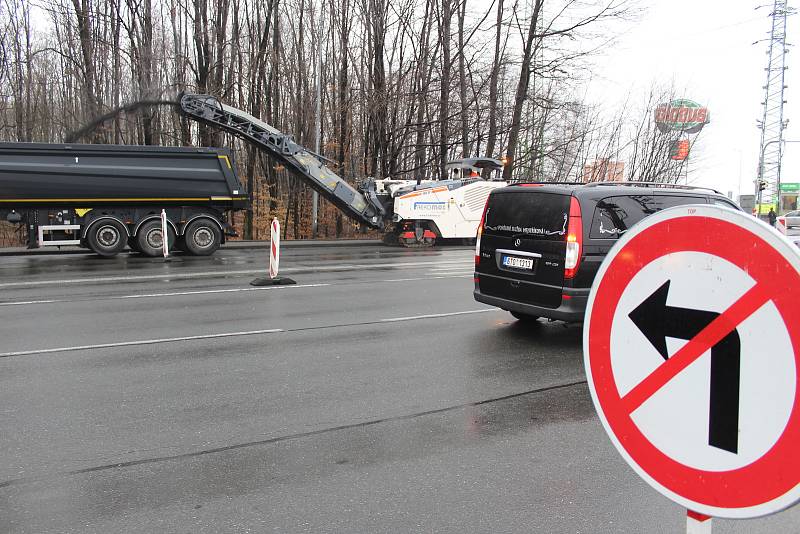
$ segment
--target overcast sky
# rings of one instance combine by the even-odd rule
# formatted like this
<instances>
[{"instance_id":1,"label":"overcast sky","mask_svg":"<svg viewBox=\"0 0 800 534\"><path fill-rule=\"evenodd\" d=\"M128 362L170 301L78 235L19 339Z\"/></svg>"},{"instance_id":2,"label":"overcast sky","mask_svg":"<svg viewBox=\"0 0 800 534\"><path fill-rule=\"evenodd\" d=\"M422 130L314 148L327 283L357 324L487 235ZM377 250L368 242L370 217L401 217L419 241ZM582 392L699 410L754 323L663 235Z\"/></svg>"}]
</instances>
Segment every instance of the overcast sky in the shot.
<instances>
[{"instance_id":1,"label":"overcast sky","mask_svg":"<svg viewBox=\"0 0 800 534\"><path fill-rule=\"evenodd\" d=\"M732 191L734 195L752 193L757 167L760 137L755 121L762 116L763 86L766 80L767 43L751 44L768 36L772 3L768 1L768 7L756 10L761 3L743 0L657 0L641 3L647 8L639 22L630 26L610 52L600 59L588 93L591 98L618 105L630 94L632 102L642 101L652 83L669 84L673 79L675 88L686 88L684 97L709 106L711 121L700 135L696 149L698 170L691 177L695 184L713 187L725 193ZM800 51L787 53L786 101L784 113L790 122L783 138L800 140L800 64ZM786 144L782 182L800 182L800 144ZM788 42L800 42L800 35L794 35L799 21L797 16L788 18Z\"/></svg>"}]
</instances>

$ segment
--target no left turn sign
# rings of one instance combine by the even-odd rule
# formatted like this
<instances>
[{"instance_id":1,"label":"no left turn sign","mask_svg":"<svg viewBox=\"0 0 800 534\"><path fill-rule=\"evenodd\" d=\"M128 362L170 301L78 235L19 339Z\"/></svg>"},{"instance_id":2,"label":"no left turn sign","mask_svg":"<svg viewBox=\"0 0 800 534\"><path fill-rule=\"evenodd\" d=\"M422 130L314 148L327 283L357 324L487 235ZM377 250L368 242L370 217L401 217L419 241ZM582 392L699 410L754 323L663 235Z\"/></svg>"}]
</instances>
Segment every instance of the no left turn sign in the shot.
<instances>
[{"instance_id":1,"label":"no left turn sign","mask_svg":"<svg viewBox=\"0 0 800 534\"><path fill-rule=\"evenodd\" d=\"M645 219L620 239L600 267L589 299L584 334L584 357L590 390L601 421L617 449L636 472L658 491L691 510L712 516L736 518L756 517L778 511L800 500L800 284L800 254L784 237L747 214L716 206L685 206L665 210Z\"/></svg>"}]
</instances>

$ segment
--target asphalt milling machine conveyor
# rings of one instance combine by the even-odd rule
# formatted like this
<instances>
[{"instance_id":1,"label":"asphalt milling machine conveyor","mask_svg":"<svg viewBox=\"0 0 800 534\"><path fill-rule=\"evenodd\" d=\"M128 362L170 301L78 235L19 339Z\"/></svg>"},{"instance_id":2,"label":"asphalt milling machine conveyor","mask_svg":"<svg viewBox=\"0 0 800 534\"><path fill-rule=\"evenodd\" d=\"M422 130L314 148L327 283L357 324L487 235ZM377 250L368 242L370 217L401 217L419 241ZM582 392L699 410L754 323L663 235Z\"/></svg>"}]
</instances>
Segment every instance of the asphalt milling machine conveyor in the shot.
<instances>
[{"instance_id":1,"label":"asphalt milling machine conveyor","mask_svg":"<svg viewBox=\"0 0 800 534\"><path fill-rule=\"evenodd\" d=\"M387 243L399 243L406 246L430 246L439 238L451 238L470 239L474 237L485 201L492 189L506 185L502 180L481 178L481 173L498 175L503 166L500 161L489 158L474 158L454 161L447 165L448 180L430 180L364 179L355 188L324 164L324 158L297 144L290 135L285 134L259 119L243 111L224 104L215 96L185 93L179 97L179 111L193 120L221 129L245 140L266 152L353 220L368 227L385 231ZM417 197L422 195L426 197L422 203ZM404 203L406 208L396 210Z\"/></svg>"}]
</instances>

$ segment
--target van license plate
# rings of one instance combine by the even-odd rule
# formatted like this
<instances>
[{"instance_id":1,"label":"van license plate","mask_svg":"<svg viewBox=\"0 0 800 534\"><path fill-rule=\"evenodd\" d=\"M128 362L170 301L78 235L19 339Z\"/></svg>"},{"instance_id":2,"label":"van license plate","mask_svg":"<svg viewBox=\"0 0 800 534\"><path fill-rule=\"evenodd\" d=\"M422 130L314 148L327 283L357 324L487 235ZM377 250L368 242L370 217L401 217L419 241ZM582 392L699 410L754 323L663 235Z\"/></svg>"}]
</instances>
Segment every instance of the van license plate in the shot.
<instances>
[{"instance_id":1,"label":"van license plate","mask_svg":"<svg viewBox=\"0 0 800 534\"><path fill-rule=\"evenodd\" d=\"M518 269L533 270L534 261L533 259L525 258L521 258L512 256L502 255L502 265L506 267Z\"/></svg>"}]
</instances>

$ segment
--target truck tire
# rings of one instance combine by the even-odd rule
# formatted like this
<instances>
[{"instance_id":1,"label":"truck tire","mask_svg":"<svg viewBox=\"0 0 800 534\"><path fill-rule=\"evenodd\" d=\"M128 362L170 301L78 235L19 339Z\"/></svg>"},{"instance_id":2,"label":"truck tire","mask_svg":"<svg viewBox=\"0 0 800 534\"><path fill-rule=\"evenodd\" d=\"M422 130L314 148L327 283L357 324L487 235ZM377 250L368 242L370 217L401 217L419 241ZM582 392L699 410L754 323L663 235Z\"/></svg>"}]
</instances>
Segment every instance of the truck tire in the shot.
<instances>
[{"instance_id":1,"label":"truck tire","mask_svg":"<svg viewBox=\"0 0 800 534\"><path fill-rule=\"evenodd\" d=\"M222 234L216 223L209 219L203 218L192 221L184 230L184 246L186 251L192 255L205 256L213 254L218 249L221 244Z\"/></svg>"},{"instance_id":2,"label":"truck tire","mask_svg":"<svg viewBox=\"0 0 800 534\"><path fill-rule=\"evenodd\" d=\"M152 257L159 257L163 255L162 247L163 243L161 220L150 220L141 225L137 233L135 238L137 246L137 250L145 255ZM167 225L168 241L169 249L172 249L176 240L176 236L174 231L170 225Z\"/></svg>"},{"instance_id":3,"label":"truck tire","mask_svg":"<svg viewBox=\"0 0 800 534\"><path fill-rule=\"evenodd\" d=\"M114 219L102 219L91 225L86 235L86 241L88 246L91 250L99 255L107 257L115 256L125 248L127 241L127 232L123 224Z\"/></svg>"}]
</instances>

